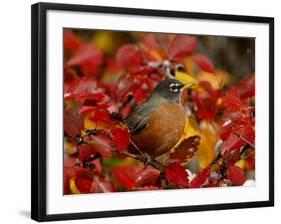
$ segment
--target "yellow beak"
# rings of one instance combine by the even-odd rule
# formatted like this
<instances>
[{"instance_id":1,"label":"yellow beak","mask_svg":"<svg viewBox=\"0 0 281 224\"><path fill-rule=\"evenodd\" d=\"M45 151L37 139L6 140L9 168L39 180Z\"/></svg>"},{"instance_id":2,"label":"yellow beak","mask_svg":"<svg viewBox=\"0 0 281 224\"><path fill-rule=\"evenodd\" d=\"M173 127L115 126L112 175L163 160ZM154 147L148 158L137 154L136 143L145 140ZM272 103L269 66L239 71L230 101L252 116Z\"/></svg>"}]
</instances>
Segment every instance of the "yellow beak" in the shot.
<instances>
[{"instance_id":1,"label":"yellow beak","mask_svg":"<svg viewBox=\"0 0 281 224\"><path fill-rule=\"evenodd\" d=\"M182 92L187 89L192 89L197 88L195 87L199 84L196 82L197 83L193 82L195 83L188 83L183 86L180 91Z\"/></svg>"},{"instance_id":2,"label":"yellow beak","mask_svg":"<svg viewBox=\"0 0 281 224\"><path fill-rule=\"evenodd\" d=\"M182 91L184 91L186 89L193 89L198 85L198 81L194 78L188 74L184 72L177 71L175 77L178 80L184 84L184 85L181 90Z\"/></svg>"}]
</instances>

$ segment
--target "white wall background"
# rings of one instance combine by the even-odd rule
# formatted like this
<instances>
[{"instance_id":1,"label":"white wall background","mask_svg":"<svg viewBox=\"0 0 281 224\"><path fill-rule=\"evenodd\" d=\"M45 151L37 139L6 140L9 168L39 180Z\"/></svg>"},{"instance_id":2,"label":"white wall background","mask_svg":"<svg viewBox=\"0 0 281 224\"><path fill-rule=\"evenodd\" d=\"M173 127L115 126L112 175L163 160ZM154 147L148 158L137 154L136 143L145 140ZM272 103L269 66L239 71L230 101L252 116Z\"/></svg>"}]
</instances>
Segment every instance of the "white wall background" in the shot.
<instances>
[{"instance_id":1,"label":"white wall background","mask_svg":"<svg viewBox=\"0 0 281 224\"><path fill-rule=\"evenodd\" d=\"M37 1L12 0L1 1L0 26L0 109L0 153L1 157L0 168L0 223L36 223L29 218L30 214L30 6ZM281 19L279 1L221 0L195 0L191 1L183 0L117 0L67 0L59 0L63 3L69 3L114 6L188 11L265 16L275 17L275 92L276 106L275 111L276 115L275 120L275 149L276 173L275 177L276 183L275 208L238 209L233 210L157 215L99 219L93 220L78 220L59 223L118 223L127 224L132 223L136 224L141 223L212 223L264 223L280 218L281 206L280 190L281 184L280 148L281 142L279 137L281 125L280 119L281 107L278 99L281 95L281 80L279 75L281 71L280 62L281 42L280 27Z\"/></svg>"}]
</instances>

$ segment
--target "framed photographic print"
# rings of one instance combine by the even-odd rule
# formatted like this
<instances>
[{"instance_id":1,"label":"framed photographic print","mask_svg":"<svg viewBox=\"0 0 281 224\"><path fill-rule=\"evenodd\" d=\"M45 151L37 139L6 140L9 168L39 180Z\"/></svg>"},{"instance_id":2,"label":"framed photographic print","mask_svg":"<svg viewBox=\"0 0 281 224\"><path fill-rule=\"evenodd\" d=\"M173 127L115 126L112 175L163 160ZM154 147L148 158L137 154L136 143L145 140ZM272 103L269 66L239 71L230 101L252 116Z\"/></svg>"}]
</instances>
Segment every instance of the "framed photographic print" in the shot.
<instances>
[{"instance_id":1,"label":"framed photographic print","mask_svg":"<svg viewBox=\"0 0 281 224\"><path fill-rule=\"evenodd\" d=\"M269 206L274 206L274 22L274 18L172 11L45 3L32 5L32 218L38 221L45 221L105 217L169 213Z\"/></svg>"}]
</instances>

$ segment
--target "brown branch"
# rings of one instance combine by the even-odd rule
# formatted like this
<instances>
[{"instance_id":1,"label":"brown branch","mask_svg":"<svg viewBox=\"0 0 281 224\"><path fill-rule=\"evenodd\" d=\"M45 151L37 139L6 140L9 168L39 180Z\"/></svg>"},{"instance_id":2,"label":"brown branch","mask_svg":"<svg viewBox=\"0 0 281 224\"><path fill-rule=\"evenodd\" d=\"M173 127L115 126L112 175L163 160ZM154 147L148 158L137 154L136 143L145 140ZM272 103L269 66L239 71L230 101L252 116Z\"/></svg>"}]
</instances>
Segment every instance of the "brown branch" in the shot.
<instances>
[{"instance_id":1,"label":"brown branch","mask_svg":"<svg viewBox=\"0 0 281 224\"><path fill-rule=\"evenodd\" d=\"M145 164L145 166L150 165L155 168L161 171L163 170L164 167L165 166L154 159L150 159L149 156L149 155L144 154L147 156L133 154L128 152L124 152L126 151L122 152L121 153L121 154L129 157L139 161Z\"/></svg>"}]
</instances>

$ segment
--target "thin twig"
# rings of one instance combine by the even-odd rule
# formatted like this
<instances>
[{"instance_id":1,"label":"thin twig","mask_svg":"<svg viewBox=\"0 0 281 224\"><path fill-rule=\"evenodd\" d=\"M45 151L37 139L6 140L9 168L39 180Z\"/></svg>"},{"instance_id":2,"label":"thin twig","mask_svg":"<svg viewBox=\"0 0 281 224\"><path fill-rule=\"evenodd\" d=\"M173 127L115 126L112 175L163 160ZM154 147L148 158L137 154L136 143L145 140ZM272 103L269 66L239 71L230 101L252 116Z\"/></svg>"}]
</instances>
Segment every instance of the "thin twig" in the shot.
<instances>
[{"instance_id":1,"label":"thin twig","mask_svg":"<svg viewBox=\"0 0 281 224\"><path fill-rule=\"evenodd\" d=\"M215 164L219 161L218 160L222 158L222 157L219 153L218 155L211 163L211 165Z\"/></svg>"},{"instance_id":2,"label":"thin twig","mask_svg":"<svg viewBox=\"0 0 281 224\"><path fill-rule=\"evenodd\" d=\"M128 152L122 152L120 153L124 155L130 157L141 162L145 164L145 166L150 165L159 170L162 171L164 167L165 166L154 159L150 159L149 156L150 155L145 155L133 142L130 138L130 140L132 144L137 150L140 154L140 155L133 154ZM91 144L90 142L84 141L84 139L80 136L74 136L76 137L71 136L66 133L65 132L65 137L66 137L77 142L79 144ZM101 155L97 154L93 157L83 162L87 163L91 161L100 157L100 156ZM90 131L87 135L91 135ZM81 140L82 138L82 142Z\"/></svg>"},{"instance_id":3,"label":"thin twig","mask_svg":"<svg viewBox=\"0 0 281 224\"><path fill-rule=\"evenodd\" d=\"M251 147L255 149L255 145L250 142L242 136L240 134L236 133L233 133L243 141L249 145Z\"/></svg>"}]
</instances>

